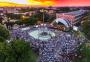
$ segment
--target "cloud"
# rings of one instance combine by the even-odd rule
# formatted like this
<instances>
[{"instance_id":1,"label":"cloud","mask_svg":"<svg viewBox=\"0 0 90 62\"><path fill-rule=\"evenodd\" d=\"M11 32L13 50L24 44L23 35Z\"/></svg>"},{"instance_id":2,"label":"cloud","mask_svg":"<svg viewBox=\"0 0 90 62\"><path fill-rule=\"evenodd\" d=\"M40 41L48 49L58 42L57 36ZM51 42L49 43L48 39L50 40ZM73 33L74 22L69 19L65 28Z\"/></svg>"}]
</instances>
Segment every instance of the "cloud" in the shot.
<instances>
[{"instance_id":1,"label":"cloud","mask_svg":"<svg viewBox=\"0 0 90 62\"><path fill-rule=\"evenodd\" d=\"M0 2L4 2L15 3L20 4L24 4L27 5L25 4L30 5L35 5L48 6L52 5L53 6L90 6L90 0L0 0ZM1 4L3 5L5 3ZM0 6L1 6L1 5L0 4Z\"/></svg>"},{"instance_id":2,"label":"cloud","mask_svg":"<svg viewBox=\"0 0 90 62\"><path fill-rule=\"evenodd\" d=\"M28 0L29 3L33 5L45 5L43 6L47 5L50 6L48 5L53 5L55 3L53 1L55 0Z\"/></svg>"},{"instance_id":3,"label":"cloud","mask_svg":"<svg viewBox=\"0 0 90 62\"><path fill-rule=\"evenodd\" d=\"M32 0L35 1L43 2L50 1L55 1L53 0Z\"/></svg>"}]
</instances>

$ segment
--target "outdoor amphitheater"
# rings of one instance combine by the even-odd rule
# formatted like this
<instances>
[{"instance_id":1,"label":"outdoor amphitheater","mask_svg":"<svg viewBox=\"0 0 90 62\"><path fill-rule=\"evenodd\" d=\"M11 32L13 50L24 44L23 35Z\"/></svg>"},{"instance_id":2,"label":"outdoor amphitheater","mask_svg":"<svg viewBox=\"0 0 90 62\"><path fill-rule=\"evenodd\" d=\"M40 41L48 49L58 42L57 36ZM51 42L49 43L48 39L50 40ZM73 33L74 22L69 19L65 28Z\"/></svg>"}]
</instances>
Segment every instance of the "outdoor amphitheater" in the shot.
<instances>
[{"instance_id":1,"label":"outdoor amphitheater","mask_svg":"<svg viewBox=\"0 0 90 62\"><path fill-rule=\"evenodd\" d=\"M28 42L30 42L30 46L34 48L39 49L39 59L38 57L37 62L68 62L72 61L69 59L73 58L70 56L74 56L76 55L75 52L76 52L79 45L82 44L85 39L82 37L76 35L75 33L71 32L66 32L56 29L50 27L50 25L46 24L42 24L40 25L36 25L28 27L20 27L17 29L13 29L12 31L12 35L14 38L18 38L26 40Z\"/></svg>"}]
</instances>

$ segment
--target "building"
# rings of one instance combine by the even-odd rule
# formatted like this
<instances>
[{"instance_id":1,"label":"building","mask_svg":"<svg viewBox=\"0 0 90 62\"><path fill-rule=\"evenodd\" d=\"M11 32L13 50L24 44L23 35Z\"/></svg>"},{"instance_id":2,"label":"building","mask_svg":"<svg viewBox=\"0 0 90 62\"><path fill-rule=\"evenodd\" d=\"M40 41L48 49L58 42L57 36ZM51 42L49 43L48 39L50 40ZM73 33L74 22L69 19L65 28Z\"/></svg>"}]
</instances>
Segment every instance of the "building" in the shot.
<instances>
[{"instance_id":1,"label":"building","mask_svg":"<svg viewBox=\"0 0 90 62\"><path fill-rule=\"evenodd\" d=\"M72 25L77 23L80 22L80 19L83 18L86 12L85 10L77 10L79 11L74 11L66 13L56 13L56 18L62 18L68 20Z\"/></svg>"},{"instance_id":2,"label":"building","mask_svg":"<svg viewBox=\"0 0 90 62\"><path fill-rule=\"evenodd\" d=\"M56 13L56 18L52 23L54 28L57 28L64 31L67 31L71 29L72 26L72 29L75 24L77 26L78 22L79 23L81 23L82 19L84 16L86 12L85 10L77 10L79 11L75 11L64 13ZM79 25L80 25L81 24L79 24Z\"/></svg>"},{"instance_id":3,"label":"building","mask_svg":"<svg viewBox=\"0 0 90 62\"><path fill-rule=\"evenodd\" d=\"M5 13L18 13L19 11L18 12L19 8L17 7L0 7L0 12Z\"/></svg>"}]
</instances>

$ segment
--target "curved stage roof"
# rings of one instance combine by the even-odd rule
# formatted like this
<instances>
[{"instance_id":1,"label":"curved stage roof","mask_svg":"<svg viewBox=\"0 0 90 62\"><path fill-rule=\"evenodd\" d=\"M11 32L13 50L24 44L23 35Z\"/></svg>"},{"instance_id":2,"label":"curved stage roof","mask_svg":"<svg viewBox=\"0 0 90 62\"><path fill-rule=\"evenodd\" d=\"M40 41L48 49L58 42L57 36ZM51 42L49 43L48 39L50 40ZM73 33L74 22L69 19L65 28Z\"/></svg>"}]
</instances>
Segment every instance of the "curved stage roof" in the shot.
<instances>
[{"instance_id":1,"label":"curved stage roof","mask_svg":"<svg viewBox=\"0 0 90 62\"><path fill-rule=\"evenodd\" d=\"M56 18L54 22L59 23L59 22L63 24L67 27L69 27L69 23L70 25L69 21L62 18L57 18L57 20Z\"/></svg>"}]
</instances>

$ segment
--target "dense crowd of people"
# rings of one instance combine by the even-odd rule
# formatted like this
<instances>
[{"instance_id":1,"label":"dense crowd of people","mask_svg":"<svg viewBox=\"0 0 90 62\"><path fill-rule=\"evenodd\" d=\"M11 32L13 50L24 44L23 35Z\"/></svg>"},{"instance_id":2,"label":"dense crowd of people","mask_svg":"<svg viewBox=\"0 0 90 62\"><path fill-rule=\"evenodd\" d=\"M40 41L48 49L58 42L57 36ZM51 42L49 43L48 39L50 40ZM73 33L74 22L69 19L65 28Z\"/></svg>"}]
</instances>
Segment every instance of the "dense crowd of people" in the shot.
<instances>
[{"instance_id":1,"label":"dense crowd of people","mask_svg":"<svg viewBox=\"0 0 90 62\"><path fill-rule=\"evenodd\" d=\"M27 27L15 29L13 29L11 33L12 35L12 37L17 38L23 39L29 42L30 42L31 47L38 49L39 49L39 57L37 61L38 62L73 62L70 60L71 56L70 55L75 53L77 50L76 49L78 46L79 45L85 40L84 38L75 36L73 33L69 32L65 32L54 29L48 28L48 25L43 27L44 28L46 28L51 31L55 33L55 36L50 38L50 39L43 41L39 39L36 39L29 35L30 32L34 31L39 29L39 31L42 26L40 26L36 25L38 26Z\"/></svg>"}]
</instances>

